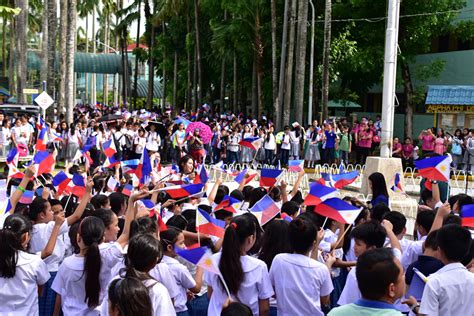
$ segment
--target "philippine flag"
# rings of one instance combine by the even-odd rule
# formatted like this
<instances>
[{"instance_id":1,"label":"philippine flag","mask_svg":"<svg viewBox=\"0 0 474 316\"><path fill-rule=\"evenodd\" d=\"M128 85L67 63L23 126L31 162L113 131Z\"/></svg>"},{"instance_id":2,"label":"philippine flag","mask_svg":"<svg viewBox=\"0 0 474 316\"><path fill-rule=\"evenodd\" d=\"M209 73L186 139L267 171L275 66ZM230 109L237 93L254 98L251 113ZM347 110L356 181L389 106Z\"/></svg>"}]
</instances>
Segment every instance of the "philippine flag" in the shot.
<instances>
[{"instance_id":1,"label":"philippine flag","mask_svg":"<svg viewBox=\"0 0 474 316\"><path fill-rule=\"evenodd\" d=\"M267 187L271 187L275 186L279 179L283 174L283 170L277 169L261 169L260 184L260 186Z\"/></svg>"},{"instance_id":2,"label":"philippine flag","mask_svg":"<svg viewBox=\"0 0 474 316\"><path fill-rule=\"evenodd\" d=\"M6 158L6 162L9 166L10 165L18 166L18 163L19 155L17 147L13 147L9 152Z\"/></svg>"},{"instance_id":3,"label":"philippine flag","mask_svg":"<svg viewBox=\"0 0 474 316\"><path fill-rule=\"evenodd\" d=\"M62 171L61 171L55 175L52 182L53 185L56 189L58 193L59 194L60 194L65 191L67 187L71 180L67 175L67 174Z\"/></svg>"},{"instance_id":4,"label":"philippine flag","mask_svg":"<svg viewBox=\"0 0 474 316\"><path fill-rule=\"evenodd\" d=\"M242 204L242 202L235 198L226 195L223 199L214 209L215 210L220 210L222 209L230 212L235 213L239 210Z\"/></svg>"},{"instance_id":5,"label":"philippine flag","mask_svg":"<svg viewBox=\"0 0 474 316\"><path fill-rule=\"evenodd\" d=\"M34 198L35 193L34 191L26 190L22 193L22 194L20 198L19 202L23 204L31 204Z\"/></svg>"},{"instance_id":6,"label":"philippine flag","mask_svg":"<svg viewBox=\"0 0 474 316\"><path fill-rule=\"evenodd\" d=\"M212 273L216 274L220 274L219 270L212 258L212 254L211 250L207 247L197 247L199 248L187 249L182 249L176 248L175 250L178 255L187 261L197 266L201 267L205 270Z\"/></svg>"},{"instance_id":7,"label":"philippine flag","mask_svg":"<svg viewBox=\"0 0 474 316\"><path fill-rule=\"evenodd\" d=\"M8 173L8 179L14 178L17 179L22 179L24 177L24 173L19 171L17 167L14 165L8 165L9 168Z\"/></svg>"},{"instance_id":8,"label":"philippine flag","mask_svg":"<svg viewBox=\"0 0 474 316\"><path fill-rule=\"evenodd\" d=\"M243 184L247 185L250 182L256 177L258 173L248 169L246 168L240 172L234 179L235 183L236 182L240 185L245 178L245 183Z\"/></svg>"},{"instance_id":9,"label":"philippine flag","mask_svg":"<svg viewBox=\"0 0 474 316\"><path fill-rule=\"evenodd\" d=\"M311 205L318 205L320 204L327 199L337 197L338 193L336 189L325 186L317 182L315 182L310 185L310 190L307 196L305 197L304 204L308 206Z\"/></svg>"},{"instance_id":10,"label":"philippine flag","mask_svg":"<svg viewBox=\"0 0 474 316\"><path fill-rule=\"evenodd\" d=\"M248 137L250 138L245 138L239 142L239 144L245 147L247 147L254 150L258 150L261 146L261 141L260 137Z\"/></svg>"},{"instance_id":11,"label":"philippine flag","mask_svg":"<svg viewBox=\"0 0 474 316\"><path fill-rule=\"evenodd\" d=\"M292 217L287 214L283 212L282 214L281 212L281 216L282 220L289 222L290 222L294 219Z\"/></svg>"},{"instance_id":12,"label":"philippine flag","mask_svg":"<svg viewBox=\"0 0 474 316\"><path fill-rule=\"evenodd\" d=\"M37 141L35 145L35 149L38 151L45 151L47 146L48 140L48 129L45 125L40 131L39 135L38 136Z\"/></svg>"},{"instance_id":13,"label":"philippine flag","mask_svg":"<svg viewBox=\"0 0 474 316\"><path fill-rule=\"evenodd\" d=\"M205 164L200 164L197 169L197 173L193 183L196 184L206 184L208 180L208 176L207 171L204 165Z\"/></svg>"},{"instance_id":14,"label":"philippine flag","mask_svg":"<svg viewBox=\"0 0 474 316\"><path fill-rule=\"evenodd\" d=\"M107 183L107 187L113 192L116 192L119 185L119 183L115 178L111 176L108 181Z\"/></svg>"},{"instance_id":15,"label":"philippine flag","mask_svg":"<svg viewBox=\"0 0 474 316\"><path fill-rule=\"evenodd\" d=\"M69 183L70 191L72 194L80 198L81 198L85 195L86 189L84 177L78 174L74 174L72 178L72 181Z\"/></svg>"},{"instance_id":16,"label":"philippine flag","mask_svg":"<svg viewBox=\"0 0 474 316\"><path fill-rule=\"evenodd\" d=\"M206 234L220 238L224 237L225 227L225 222L214 218L206 212L198 208L198 210L196 213L196 229L199 233Z\"/></svg>"},{"instance_id":17,"label":"philippine flag","mask_svg":"<svg viewBox=\"0 0 474 316\"><path fill-rule=\"evenodd\" d=\"M360 213L363 208L358 208L338 198L331 198L327 200L316 206L315 212L323 216L328 217L342 223L347 224L353 224L355 220Z\"/></svg>"},{"instance_id":18,"label":"philippine flag","mask_svg":"<svg viewBox=\"0 0 474 316\"><path fill-rule=\"evenodd\" d=\"M51 132L51 136L52 142L61 142L63 141L63 137L59 134L54 132Z\"/></svg>"},{"instance_id":19,"label":"philippine flag","mask_svg":"<svg viewBox=\"0 0 474 316\"><path fill-rule=\"evenodd\" d=\"M462 208L461 213L462 225L465 226L470 227L474 227L474 204L470 204L468 205L464 205Z\"/></svg>"},{"instance_id":20,"label":"philippine flag","mask_svg":"<svg viewBox=\"0 0 474 316\"><path fill-rule=\"evenodd\" d=\"M140 160L138 159L133 159L131 160L122 161L121 163L121 167L123 172L128 174L135 173L137 169L140 162Z\"/></svg>"},{"instance_id":21,"label":"philippine flag","mask_svg":"<svg viewBox=\"0 0 474 316\"><path fill-rule=\"evenodd\" d=\"M357 171L353 171L351 172L335 174L321 173L322 178L324 182L328 182L330 186L337 189L341 189L350 184L354 182L359 176L359 172Z\"/></svg>"},{"instance_id":22,"label":"philippine flag","mask_svg":"<svg viewBox=\"0 0 474 316\"><path fill-rule=\"evenodd\" d=\"M218 171L223 172L230 175L230 176L234 176L234 177L238 175L239 173L239 171L238 170L226 169L224 167L224 163L225 162L221 161L219 162L213 166L214 169Z\"/></svg>"},{"instance_id":23,"label":"philippine flag","mask_svg":"<svg viewBox=\"0 0 474 316\"><path fill-rule=\"evenodd\" d=\"M148 152L146 148L145 147L138 165L135 173L139 180L140 185L142 186L146 184L150 179L150 175L152 171L152 168L149 155L148 156Z\"/></svg>"},{"instance_id":24,"label":"philippine flag","mask_svg":"<svg viewBox=\"0 0 474 316\"><path fill-rule=\"evenodd\" d=\"M418 169L419 175L430 180L443 181L449 181L450 177L450 164L452 160L450 156L437 156L424 159L420 160L414 162L416 168Z\"/></svg>"},{"instance_id":25,"label":"philippine flag","mask_svg":"<svg viewBox=\"0 0 474 316\"><path fill-rule=\"evenodd\" d=\"M273 219L276 215L280 213L280 209L273 200L270 196L266 195L264 197L254 204L254 205L250 210L258 219L261 226L265 225L268 222Z\"/></svg>"},{"instance_id":26,"label":"philippine flag","mask_svg":"<svg viewBox=\"0 0 474 316\"><path fill-rule=\"evenodd\" d=\"M391 187L392 191L400 193L404 193L404 191L401 184L400 178L400 174L396 172L394 182L394 186Z\"/></svg>"},{"instance_id":27,"label":"philippine flag","mask_svg":"<svg viewBox=\"0 0 474 316\"><path fill-rule=\"evenodd\" d=\"M36 172L35 176L38 176L44 173L48 173L51 171L55 161L52 155L47 151L38 151L33 158L33 162L35 166L36 170Z\"/></svg>"},{"instance_id":28,"label":"philippine flag","mask_svg":"<svg viewBox=\"0 0 474 316\"><path fill-rule=\"evenodd\" d=\"M122 194L126 195L126 196L130 197L133 191L133 186L130 184L126 184L122 189Z\"/></svg>"},{"instance_id":29,"label":"philippine flag","mask_svg":"<svg viewBox=\"0 0 474 316\"><path fill-rule=\"evenodd\" d=\"M160 190L165 192L169 194L172 199L178 199L197 194L201 192L204 186L203 184L188 184L186 185L181 185L171 186L160 189Z\"/></svg>"},{"instance_id":30,"label":"philippine flag","mask_svg":"<svg viewBox=\"0 0 474 316\"><path fill-rule=\"evenodd\" d=\"M408 291L406 297L412 296L416 298L417 300L418 301L422 301L421 300L425 286L428 280L428 278L416 268L413 268L414 274Z\"/></svg>"},{"instance_id":31,"label":"philippine flag","mask_svg":"<svg viewBox=\"0 0 474 316\"><path fill-rule=\"evenodd\" d=\"M110 158L110 157L114 156L117 152L115 145L115 143L113 137L111 139L103 143L103 150L105 155Z\"/></svg>"},{"instance_id":32,"label":"philippine flag","mask_svg":"<svg viewBox=\"0 0 474 316\"><path fill-rule=\"evenodd\" d=\"M288 171L293 172L301 172L304 168L304 160L290 160L289 163L288 167Z\"/></svg>"}]
</instances>

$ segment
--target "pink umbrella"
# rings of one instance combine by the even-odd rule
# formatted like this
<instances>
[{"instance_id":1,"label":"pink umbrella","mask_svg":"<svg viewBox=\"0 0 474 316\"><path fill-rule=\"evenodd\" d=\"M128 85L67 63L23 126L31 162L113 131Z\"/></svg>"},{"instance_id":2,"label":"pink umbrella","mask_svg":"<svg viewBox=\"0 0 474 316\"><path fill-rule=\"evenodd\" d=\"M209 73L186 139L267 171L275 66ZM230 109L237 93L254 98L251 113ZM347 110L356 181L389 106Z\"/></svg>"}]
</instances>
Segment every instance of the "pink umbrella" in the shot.
<instances>
[{"instance_id":1,"label":"pink umbrella","mask_svg":"<svg viewBox=\"0 0 474 316\"><path fill-rule=\"evenodd\" d=\"M201 138L204 144L208 144L212 140L213 134L211 128L207 125L201 122L192 122L187 126L186 131L189 135L193 134L195 129L199 129Z\"/></svg>"}]
</instances>

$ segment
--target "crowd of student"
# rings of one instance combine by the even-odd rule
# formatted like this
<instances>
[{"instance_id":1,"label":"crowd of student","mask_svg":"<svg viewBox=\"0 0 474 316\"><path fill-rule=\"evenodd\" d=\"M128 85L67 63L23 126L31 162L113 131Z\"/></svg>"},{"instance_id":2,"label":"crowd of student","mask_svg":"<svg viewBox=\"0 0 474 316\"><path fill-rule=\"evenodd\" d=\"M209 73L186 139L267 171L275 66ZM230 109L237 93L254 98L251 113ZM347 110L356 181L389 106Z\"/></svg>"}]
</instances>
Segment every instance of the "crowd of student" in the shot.
<instances>
[{"instance_id":1,"label":"crowd of student","mask_svg":"<svg viewBox=\"0 0 474 316\"><path fill-rule=\"evenodd\" d=\"M474 204L471 197L462 194L451 197L443 203L437 183L433 181L431 191L424 189L415 225L415 231L407 233L407 219L402 213L391 210L384 176L378 173L368 176L373 198L368 202L345 196L345 201L362 209L351 227L316 214L314 206L305 206L299 184L305 171L301 172L290 193L284 181L270 189L245 185L245 178L237 189L230 191L221 178L205 186L212 186L207 197L193 195L185 200L175 201L166 193L155 189L162 187L163 171L158 150L153 151L151 146L145 145L150 151L152 166L151 183L128 194L124 187L134 182L122 169L88 168L86 172L77 165L70 166L68 173L88 176L84 195L80 199L68 193L60 194L51 181L53 175L45 173L34 179L35 165L26 168L23 179L10 179L7 189L10 209L1 219L0 244L0 314L5 315L313 315L397 315L411 313L418 315L472 315L474 295L474 244L469 230L461 226L460 214L465 205ZM197 244L210 247L214 253L212 258L221 276L193 265L178 256L179 250ZM196 215L199 209L227 224L222 238L196 232ZM282 212L262 227L257 217L248 211L268 193ZM198 176L195 159L187 155L179 159L179 172L174 177L191 180ZM414 277L414 267L429 278L421 297L405 295ZM242 202L235 214L216 207L228 195ZM35 190L35 197L31 203L21 204L22 196L26 190ZM153 211L140 205L141 199L150 199L154 205ZM114 177L120 184L118 188L109 188L109 180ZM104 154L99 150L96 157Z\"/></svg>"},{"instance_id":2,"label":"crowd of student","mask_svg":"<svg viewBox=\"0 0 474 316\"><path fill-rule=\"evenodd\" d=\"M173 116L171 110L154 112L140 111L130 112L116 108L103 110L87 107L76 107L75 122L69 125L60 117L56 120L48 122L49 144L58 150L58 160L70 166L73 162L77 150L84 147L90 137L97 139L96 147L91 150L91 157L100 162L101 143L113 137L123 159L139 158L145 148L154 152L160 152L164 161L177 163L182 156L189 154L197 161L205 159L207 163L216 163L223 160L226 164L258 162L264 164L287 167L289 160L304 160L307 167L325 163L365 164L366 157L375 153L379 149L381 138L381 120L379 115L375 120L365 117L350 123L346 118L330 121L325 121L321 124L316 120L309 126L303 127L297 121L277 132L271 121L264 116L257 118L247 117L229 112L222 114L212 113L209 107L204 106L196 113L191 114L182 111ZM449 153L452 157L453 170L474 171L474 133L468 129L457 129L454 134L446 133L442 129L429 128L422 131L416 139L406 138L402 141L396 136L392 143L392 155L402 159L404 167L413 167L413 160L429 155ZM6 117L0 112L0 156L5 156L12 147L18 147L21 154L33 153L35 140L39 131L35 129L36 119L27 115ZM202 137L202 131L186 132L186 127L191 122L204 122L209 128L212 136L206 143ZM258 147L254 149L240 145L241 140L258 137L259 141ZM103 114L119 114L123 119L105 123L100 121Z\"/></svg>"}]
</instances>

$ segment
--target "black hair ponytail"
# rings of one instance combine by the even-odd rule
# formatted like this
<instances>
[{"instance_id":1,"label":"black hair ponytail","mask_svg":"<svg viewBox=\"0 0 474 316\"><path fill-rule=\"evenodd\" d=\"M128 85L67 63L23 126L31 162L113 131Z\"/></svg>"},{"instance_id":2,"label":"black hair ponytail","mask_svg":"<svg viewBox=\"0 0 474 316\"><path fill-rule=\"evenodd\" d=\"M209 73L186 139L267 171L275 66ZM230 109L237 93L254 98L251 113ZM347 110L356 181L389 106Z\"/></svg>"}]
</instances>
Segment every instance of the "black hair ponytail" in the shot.
<instances>
[{"instance_id":1,"label":"black hair ponytail","mask_svg":"<svg viewBox=\"0 0 474 316\"><path fill-rule=\"evenodd\" d=\"M125 262L126 270L126 277L135 277L142 280L152 279L151 278L148 273L150 269L152 269L157 262L161 261L163 255L160 242L152 234L142 234L134 237L130 240Z\"/></svg>"},{"instance_id":2,"label":"black hair ponytail","mask_svg":"<svg viewBox=\"0 0 474 316\"><path fill-rule=\"evenodd\" d=\"M168 251L167 247L170 245L174 246L177 240L179 235L182 231L181 229L174 227L168 227L168 229L160 232L160 240L163 250L164 251Z\"/></svg>"},{"instance_id":3,"label":"black hair ponytail","mask_svg":"<svg viewBox=\"0 0 474 316\"><path fill-rule=\"evenodd\" d=\"M23 250L22 241L22 236L23 234L31 231L32 227L31 221L25 216L18 214L13 214L8 216L5 220L3 229L0 230L0 277L5 278L13 278L16 273L16 267L18 260L18 251Z\"/></svg>"},{"instance_id":4,"label":"black hair ponytail","mask_svg":"<svg viewBox=\"0 0 474 316\"><path fill-rule=\"evenodd\" d=\"M221 258L219 264L219 269L229 289L230 293L236 295L244 278L244 273L240 259L241 255L240 250L247 237L254 235L256 232L256 227L254 222L248 216L237 216L232 219L225 232L223 241Z\"/></svg>"},{"instance_id":5,"label":"black hair ponytail","mask_svg":"<svg viewBox=\"0 0 474 316\"><path fill-rule=\"evenodd\" d=\"M119 311L119 315L134 315L151 316L153 311L151 302L148 290L138 278L126 278L124 279L116 279L112 281L108 290L108 295L112 308Z\"/></svg>"},{"instance_id":6,"label":"black hair ponytail","mask_svg":"<svg viewBox=\"0 0 474 316\"><path fill-rule=\"evenodd\" d=\"M84 270L85 278L85 301L91 309L92 308L98 306L100 302L99 301L101 287L99 281L100 272L102 263L99 248L99 244L102 242L105 230L105 226L103 222L99 217L89 216L82 221L79 228L79 234L87 248L85 256Z\"/></svg>"}]
</instances>

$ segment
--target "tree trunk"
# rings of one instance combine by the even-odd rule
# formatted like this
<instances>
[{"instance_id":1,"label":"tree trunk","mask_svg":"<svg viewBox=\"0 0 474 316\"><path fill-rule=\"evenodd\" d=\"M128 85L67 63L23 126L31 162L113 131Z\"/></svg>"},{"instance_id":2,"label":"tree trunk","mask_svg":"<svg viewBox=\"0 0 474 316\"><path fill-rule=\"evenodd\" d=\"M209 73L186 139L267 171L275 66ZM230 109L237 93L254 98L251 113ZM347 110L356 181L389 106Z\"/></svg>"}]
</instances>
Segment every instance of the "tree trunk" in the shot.
<instances>
[{"instance_id":1,"label":"tree trunk","mask_svg":"<svg viewBox=\"0 0 474 316\"><path fill-rule=\"evenodd\" d=\"M117 72L116 74L114 74L113 86L114 102L114 106L118 106L119 104L119 76ZM115 34L115 38L114 47L117 52L119 49L119 33L118 35L116 31ZM121 10L122 8L122 2L119 0L117 2L117 10ZM119 18L117 13L116 15L115 21L115 25L119 25Z\"/></svg>"},{"instance_id":2,"label":"tree trunk","mask_svg":"<svg viewBox=\"0 0 474 316\"><path fill-rule=\"evenodd\" d=\"M193 71L193 111L197 112L198 102L198 83L197 64L197 52L196 45L194 51Z\"/></svg>"},{"instance_id":3,"label":"tree trunk","mask_svg":"<svg viewBox=\"0 0 474 316\"><path fill-rule=\"evenodd\" d=\"M277 103L278 93L278 80L277 57L277 37L276 33L277 29L277 20L276 16L277 12L276 7L276 0L271 0L271 25L272 47L272 95L273 99L272 99L274 106L274 114L278 111Z\"/></svg>"},{"instance_id":4,"label":"tree trunk","mask_svg":"<svg viewBox=\"0 0 474 316\"><path fill-rule=\"evenodd\" d=\"M89 32L89 14L86 14L85 23L86 23L86 27L85 46L86 44L85 52L88 53L89 53L89 40L88 36ZM85 102L88 104L90 100L89 97L89 73L85 73Z\"/></svg>"},{"instance_id":5,"label":"tree trunk","mask_svg":"<svg viewBox=\"0 0 474 316\"><path fill-rule=\"evenodd\" d=\"M283 111L283 125L288 125L290 121L290 109L292 97L293 77L294 52L295 46L295 30L296 16L297 0L292 0L291 12L290 23L289 40L288 47L288 58L286 66L286 84L284 104Z\"/></svg>"},{"instance_id":6,"label":"tree trunk","mask_svg":"<svg viewBox=\"0 0 474 316\"><path fill-rule=\"evenodd\" d=\"M155 27L151 20L152 18L151 9L149 3L149 1L145 1L145 16L149 30L148 49L148 82L147 93L146 108L151 110L153 106L154 88L154 66L153 53L155 42ZM154 15L156 12L156 3L154 6Z\"/></svg>"},{"instance_id":7,"label":"tree trunk","mask_svg":"<svg viewBox=\"0 0 474 316\"><path fill-rule=\"evenodd\" d=\"M226 62L225 57L224 57L221 62L221 66L220 83L220 102L219 107L216 111L220 113L225 110L225 78Z\"/></svg>"},{"instance_id":8,"label":"tree trunk","mask_svg":"<svg viewBox=\"0 0 474 316\"><path fill-rule=\"evenodd\" d=\"M322 90L322 114L323 119L328 119L328 100L330 80L329 72L331 43L331 26L332 4L332 0L326 0L325 16L324 29L324 37L323 60L323 67Z\"/></svg>"},{"instance_id":9,"label":"tree trunk","mask_svg":"<svg viewBox=\"0 0 474 316\"><path fill-rule=\"evenodd\" d=\"M58 101L58 112L65 113L66 108L65 105L65 100L66 78L66 59L67 54L66 51L67 29L67 22L68 4L67 0L60 0L60 53L60 67L59 76L60 80L59 84Z\"/></svg>"},{"instance_id":10,"label":"tree trunk","mask_svg":"<svg viewBox=\"0 0 474 316\"><path fill-rule=\"evenodd\" d=\"M17 87L17 103L26 103L26 96L22 90L26 88L27 68L27 42L28 20L29 5L28 0L15 0L15 6L21 9L20 13L16 17L16 30L17 38L16 51Z\"/></svg>"},{"instance_id":11,"label":"tree trunk","mask_svg":"<svg viewBox=\"0 0 474 316\"><path fill-rule=\"evenodd\" d=\"M199 13L200 15L199 8L199 0L194 0L195 11L195 21L196 43L195 42L196 49L197 68L198 78L197 100L197 104L201 104L202 100L202 91L203 87L202 82L202 68L201 61L200 42L200 38Z\"/></svg>"},{"instance_id":12,"label":"tree trunk","mask_svg":"<svg viewBox=\"0 0 474 316\"><path fill-rule=\"evenodd\" d=\"M41 61L40 80L41 82L46 81L47 81L48 68L48 41L49 43L48 36L48 0L44 0L43 7L43 12L42 31L41 46Z\"/></svg>"},{"instance_id":13,"label":"tree trunk","mask_svg":"<svg viewBox=\"0 0 474 316\"><path fill-rule=\"evenodd\" d=\"M135 54L135 66L134 77L133 98L133 109L137 109L138 88L138 71L139 61L138 54ZM141 1L139 0L138 3L138 14L139 12L137 23L137 28L136 45L136 49L140 48L139 47L140 41L140 34L141 14Z\"/></svg>"},{"instance_id":14,"label":"tree trunk","mask_svg":"<svg viewBox=\"0 0 474 316\"><path fill-rule=\"evenodd\" d=\"M409 66L405 61L401 61L402 78L404 87L404 93L406 101L405 114L405 137L409 137L412 138L413 124L413 95L414 91L413 86L410 69L409 70Z\"/></svg>"},{"instance_id":15,"label":"tree trunk","mask_svg":"<svg viewBox=\"0 0 474 316\"><path fill-rule=\"evenodd\" d=\"M128 104L128 78L129 78L128 74L129 66L128 59L126 37L127 39L127 31L125 28L122 33L122 36L120 40L121 44L122 62L123 67L122 82L122 95L124 105L127 106ZM132 111L131 107L129 110Z\"/></svg>"},{"instance_id":16,"label":"tree trunk","mask_svg":"<svg viewBox=\"0 0 474 316\"><path fill-rule=\"evenodd\" d=\"M67 108L66 115L66 120L68 124L73 122L73 112L75 104L74 85L74 56L76 45L76 21L77 17L76 6L76 0L67 0L68 4L68 13L67 18L68 22L67 27L67 41L66 48L67 52L66 75L66 104Z\"/></svg>"},{"instance_id":17,"label":"tree trunk","mask_svg":"<svg viewBox=\"0 0 474 316\"><path fill-rule=\"evenodd\" d=\"M109 43L110 23L110 16L111 12L107 12L105 20L104 37L104 53L107 54L109 53ZM104 74L103 77L103 104L106 105L108 104L108 91L109 93L108 84L108 74Z\"/></svg>"},{"instance_id":18,"label":"tree trunk","mask_svg":"<svg viewBox=\"0 0 474 316\"><path fill-rule=\"evenodd\" d=\"M298 51L296 62L295 94L295 120L301 124L303 124L304 101L305 89L305 75L306 57L307 35L307 27L308 5L308 0L299 0L298 23L298 37L297 41Z\"/></svg>"},{"instance_id":19,"label":"tree trunk","mask_svg":"<svg viewBox=\"0 0 474 316\"><path fill-rule=\"evenodd\" d=\"M233 58L233 107L232 109L233 113L236 113L238 108L238 86L237 69L238 65L237 64L237 56L235 52L234 51Z\"/></svg>"},{"instance_id":20,"label":"tree trunk","mask_svg":"<svg viewBox=\"0 0 474 316\"><path fill-rule=\"evenodd\" d=\"M173 75L173 105L175 108L176 111L178 106L177 102L177 98L178 80L178 52L175 48L174 54L174 58Z\"/></svg>"},{"instance_id":21,"label":"tree trunk","mask_svg":"<svg viewBox=\"0 0 474 316\"><path fill-rule=\"evenodd\" d=\"M2 19L3 24L2 27L2 63L3 67L2 72L3 77L6 77L7 75L7 58L6 39L7 38L6 33L7 19L8 18L4 17ZM10 24L10 28L12 27Z\"/></svg>"},{"instance_id":22,"label":"tree trunk","mask_svg":"<svg viewBox=\"0 0 474 316\"><path fill-rule=\"evenodd\" d=\"M274 104L275 111L274 118L276 124L275 129L277 130L281 130L282 124L282 114L284 97L285 77L285 67L287 51L287 46L288 24L288 15L290 0L285 0L285 5L284 10L282 38L281 53L280 65L279 78L278 97Z\"/></svg>"},{"instance_id":23,"label":"tree trunk","mask_svg":"<svg viewBox=\"0 0 474 316\"><path fill-rule=\"evenodd\" d=\"M255 29L255 51L257 78L257 114L256 119L260 118L263 114L264 110L263 99L263 89L262 85L263 77L263 51L264 49L262 41L260 32L261 28L260 19L260 15L256 12Z\"/></svg>"},{"instance_id":24,"label":"tree trunk","mask_svg":"<svg viewBox=\"0 0 474 316\"><path fill-rule=\"evenodd\" d=\"M96 28L96 7L94 4L92 14L92 53L95 54L97 53ZM97 103L97 76L94 72L91 75L91 103L95 106Z\"/></svg>"},{"instance_id":25,"label":"tree trunk","mask_svg":"<svg viewBox=\"0 0 474 316\"><path fill-rule=\"evenodd\" d=\"M257 69L256 54L254 53L253 63L252 68L252 78L251 99L251 109L252 113L251 114L252 116L257 118L258 116L258 110L257 105L258 107L258 102L257 73ZM247 115L246 111L243 112Z\"/></svg>"},{"instance_id":26,"label":"tree trunk","mask_svg":"<svg viewBox=\"0 0 474 316\"><path fill-rule=\"evenodd\" d=\"M192 64L191 53L191 49L186 44L187 60L187 78L186 99L185 111L190 111L192 108L192 93L193 89L192 82L192 70L191 66ZM191 32L191 18L188 10L187 15L186 13L186 18L187 36L190 36Z\"/></svg>"},{"instance_id":27,"label":"tree trunk","mask_svg":"<svg viewBox=\"0 0 474 316\"><path fill-rule=\"evenodd\" d=\"M15 73L14 58L16 53L15 50L15 32L16 26L15 19L12 17L10 20L10 26L9 57L9 64L8 68L9 84L9 90L11 95L14 95L16 90L15 79Z\"/></svg>"},{"instance_id":28,"label":"tree trunk","mask_svg":"<svg viewBox=\"0 0 474 316\"><path fill-rule=\"evenodd\" d=\"M48 5L47 9L48 13L48 34L49 32L47 48L48 47L47 57L48 59L47 84L47 89L48 93L53 99L57 100L56 89L56 68L57 26L57 1L48 1ZM48 117L54 117L54 109L57 108L57 103L49 108L48 107L47 113Z\"/></svg>"},{"instance_id":29,"label":"tree trunk","mask_svg":"<svg viewBox=\"0 0 474 316\"><path fill-rule=\"evenodd\" d=\"M166 105L167 89L167 80L166 63L167 55L166 46L163 50L163 73L162 75L163 79L163 83L162 87L163 91L163 109ZM162 24L163 32L163 36L165 36L166 27L164 21Z\"/></svg>"}]
</instances>

